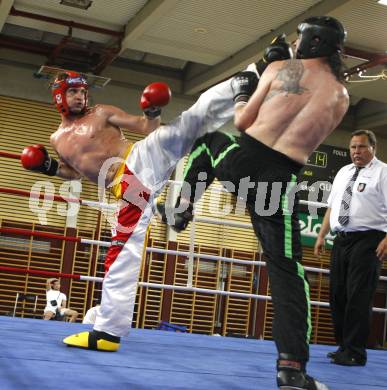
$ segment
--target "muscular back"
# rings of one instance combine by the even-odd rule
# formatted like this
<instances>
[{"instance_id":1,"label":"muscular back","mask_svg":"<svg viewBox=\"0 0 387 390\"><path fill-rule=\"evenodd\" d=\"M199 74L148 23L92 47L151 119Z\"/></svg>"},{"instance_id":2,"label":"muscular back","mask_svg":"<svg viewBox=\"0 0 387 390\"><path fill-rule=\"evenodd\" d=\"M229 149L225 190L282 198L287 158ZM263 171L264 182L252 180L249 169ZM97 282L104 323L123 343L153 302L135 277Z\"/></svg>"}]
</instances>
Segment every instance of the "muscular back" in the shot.
<instances>
[{"instance_id":1,"label":"muscular back","mask_svg":"<svg viewBox=\"0 0 387 390\"><path fill-rule=\"evenodd\" d=\"M246 107L247 124L246 133L274 149L285 154L296 161L305 164L309 156L318 145L336 128L342 119L348 107L348 94L345 88L334 76L324 59L310 59L306 60L290 60L272 63L267 69L260 81L259 86Z\"/></svg>"}]
</instances>

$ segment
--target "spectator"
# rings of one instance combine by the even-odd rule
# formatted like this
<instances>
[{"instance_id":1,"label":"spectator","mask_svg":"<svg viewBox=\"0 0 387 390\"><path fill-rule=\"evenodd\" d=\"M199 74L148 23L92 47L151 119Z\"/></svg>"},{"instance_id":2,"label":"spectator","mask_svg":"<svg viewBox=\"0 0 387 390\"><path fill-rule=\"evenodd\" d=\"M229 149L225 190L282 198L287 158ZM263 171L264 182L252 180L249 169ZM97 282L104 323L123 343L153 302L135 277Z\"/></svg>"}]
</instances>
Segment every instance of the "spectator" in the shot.
<instances>
[{"instance_id":1,"label":"spectator","mask_svg":"<svg viewBox=\"0 0 387 390\"><path fill-rule=\"evenodd\" d=\"M66 308L66 304L67 298L65 294L60 291L60 280L56 278L51 278L47 280L47 285L46 296L47 302L46 306L44 310L44 314L43 319L46 320L56 319L59 320L67 320L67 318L69 322L75 322L78 316L78 312L69 308Z\"/></svg>"}]
</instances>

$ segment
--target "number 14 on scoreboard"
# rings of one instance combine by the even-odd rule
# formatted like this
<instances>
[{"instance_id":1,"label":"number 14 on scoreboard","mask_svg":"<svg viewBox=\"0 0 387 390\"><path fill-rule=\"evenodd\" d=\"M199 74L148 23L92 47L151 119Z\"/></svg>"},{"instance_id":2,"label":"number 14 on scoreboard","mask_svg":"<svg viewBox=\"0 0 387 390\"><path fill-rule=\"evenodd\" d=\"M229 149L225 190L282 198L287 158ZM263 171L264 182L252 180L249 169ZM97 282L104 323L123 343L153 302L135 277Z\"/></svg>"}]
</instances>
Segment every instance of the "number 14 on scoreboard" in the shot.
<instances>
[{"instance_id":1,"label":"number 14 on scoreboard","mask_svg":"<svg viewBox=\"0 0 387 390\"><path fill-rule=\"evenodd\" d=\"M314 151L309 158L306 165L318 167L322 168L326 168L327 166L327 153L319 151Z\"/></svg>"}]
</instances>

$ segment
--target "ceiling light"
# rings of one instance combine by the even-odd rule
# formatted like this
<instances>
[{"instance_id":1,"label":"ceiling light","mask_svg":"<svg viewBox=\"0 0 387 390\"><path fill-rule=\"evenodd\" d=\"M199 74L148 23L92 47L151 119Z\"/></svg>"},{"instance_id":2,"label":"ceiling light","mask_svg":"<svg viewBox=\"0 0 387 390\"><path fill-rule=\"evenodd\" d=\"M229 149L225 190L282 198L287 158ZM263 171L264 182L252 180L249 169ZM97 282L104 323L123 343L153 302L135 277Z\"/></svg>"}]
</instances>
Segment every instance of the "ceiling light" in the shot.
<instances>
[{"instance_id":1,"label":"ceiling light","mask_svg":"<svg viewBox=\"0 0 387 390\"><path fill-rule=\"evenodd\" d=\"M198 28L194 28L194 31L195 33L204 34L208 33L208 30L206 28L200 27L196 27Z\"/></svg>"},{"instance_id":2,"label":"ceiling light","mask_svg":"<svg viewBox=\"0 0 387 390\"><path fill-rule=\"evenodd\" d=\"M386 5L387 7L387 0L379 0L378 3L382 5Z\"/></svg>"},{"instance_id":3,"label":"ceiling light","mask_svg":"<svg viewBox=\"0 0 387 390\"><path fill-rule=\"evenodd\" d=\"M86 10L87 9L91 6L92 2L92 0L61 0L60 3L60 4L77 8L84 9Z\"/></svg>"}]
</instances>

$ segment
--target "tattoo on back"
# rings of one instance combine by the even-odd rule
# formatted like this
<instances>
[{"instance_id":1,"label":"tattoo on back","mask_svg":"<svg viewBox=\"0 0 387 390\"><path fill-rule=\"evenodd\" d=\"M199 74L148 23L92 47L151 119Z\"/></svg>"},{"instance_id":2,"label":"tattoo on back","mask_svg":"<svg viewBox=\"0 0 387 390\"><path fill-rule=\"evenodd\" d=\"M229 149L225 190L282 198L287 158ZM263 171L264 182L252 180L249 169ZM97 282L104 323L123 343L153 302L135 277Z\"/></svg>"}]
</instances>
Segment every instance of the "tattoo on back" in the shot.
<instances>
[{"instance_id":1,"label":"tattoo on back","mask_svg":"<svg viewBox=\"0 0 387 390\"><path fill-rule=\"evenodd\" d=\"M279 89L274 90L267 94L264 100L264 102L268 100L277 95L285 93L285 97L291 94L295 94L300 95L309 90L300 86L300 81L304 73L304 67L301 60L291 60L285 62L281 69L280 68L275 79L283 82Z\"/></svg>"}]
</instances>

